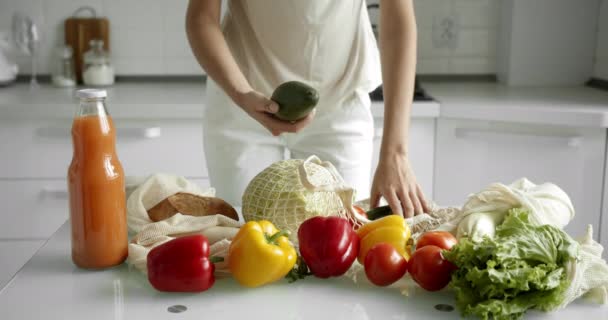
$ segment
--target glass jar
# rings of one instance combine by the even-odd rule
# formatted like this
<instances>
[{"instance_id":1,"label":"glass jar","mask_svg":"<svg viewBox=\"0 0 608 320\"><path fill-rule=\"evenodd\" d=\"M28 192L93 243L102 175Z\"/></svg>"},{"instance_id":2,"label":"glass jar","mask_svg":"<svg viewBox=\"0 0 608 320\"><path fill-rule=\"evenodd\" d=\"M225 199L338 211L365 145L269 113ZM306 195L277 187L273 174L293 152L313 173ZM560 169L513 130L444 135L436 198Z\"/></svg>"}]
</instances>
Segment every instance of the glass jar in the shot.
<instances>
[{"instance_id":1,"label":"glass jar","mask_svg":"<svg viewBox=\"0 0 608 320\"><path fill-rule=\"evenodd\" d=\"M106 86L114 84L114 69L111 63L111 60L108 52L104 50L104 44L103 40L98 40L96 39L89 42L90 48L84 55L83 79L84 85L97 86Z\"/></svg>"},{"instance_id":2,"label":"glass jar","mask_svg":"<svg viewBox=\"0 0 608 320\"><path fill-rule=\"evenodd\" d=\"M75 86L76 82L74 71L73 52L71 46L62 46L57 48L56 53L56 58L55 58L52 76L52 82L54 86L61 87L71 87Z\"/></svg>"}]
</instances>

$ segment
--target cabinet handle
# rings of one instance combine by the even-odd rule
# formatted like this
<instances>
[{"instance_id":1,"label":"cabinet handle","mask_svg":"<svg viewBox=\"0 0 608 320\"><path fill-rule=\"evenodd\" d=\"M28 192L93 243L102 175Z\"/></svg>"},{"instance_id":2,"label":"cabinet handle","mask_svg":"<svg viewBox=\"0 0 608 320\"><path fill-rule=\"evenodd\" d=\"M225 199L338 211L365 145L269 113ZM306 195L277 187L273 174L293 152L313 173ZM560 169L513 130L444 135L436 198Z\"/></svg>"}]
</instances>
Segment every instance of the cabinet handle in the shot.
<instances>
[{"instance_id":1,"label":"cabinet handle","mask_svg":"<svg viewBox=\"0 0 608 320\"><path fill-rule=\"evenodd\" d=\"M470 138L488 140L494 140L508 138L518 138L527 142L534 143L545 144L550 143L563 145L574 148L579 147L581 143L582 137L574 134L566 135L543 133L535 133L511 131L496 129L459 128L454 129L455 136L459 138Z\"/></svg>"},{"instance_id":2,"label":"cabinet handle","mask_svg":"<svg viewBox=\"0 0 608 320\"><path fill-rule=\"evenodd\" d=\"M152 139L157 138L161 136L161 127L116 127L116 133L119 138ZM36 129L36 133L39 137L61 139L66 139L70 137L70 128L52 127L44 127Z\"/></svg>"},{"instance_id":3,"label":"cabinet handle","mask_svg":"<svg viewBox=\"0 0 608 320\"><path fill-rule=\"evenodd\" d=\"M140 128L134 127L136 128L123 127L125 128L117 128L117 136L120 138L129 138L148 139L152 139L157 138L161 136L161 127L144 127Z\"/></svg>"},{"instance_id":4,"label":"cabinet handle","mask_svg":"<svg viewBox=\"0 0 608 320\"><path fill-rule=\"evenodd\" d=\"M45 197L51 197L57 199L67 199L69 195L67 189L63 188L46 187L42 189L41 194Z\"/></svg>"}]
</instances>

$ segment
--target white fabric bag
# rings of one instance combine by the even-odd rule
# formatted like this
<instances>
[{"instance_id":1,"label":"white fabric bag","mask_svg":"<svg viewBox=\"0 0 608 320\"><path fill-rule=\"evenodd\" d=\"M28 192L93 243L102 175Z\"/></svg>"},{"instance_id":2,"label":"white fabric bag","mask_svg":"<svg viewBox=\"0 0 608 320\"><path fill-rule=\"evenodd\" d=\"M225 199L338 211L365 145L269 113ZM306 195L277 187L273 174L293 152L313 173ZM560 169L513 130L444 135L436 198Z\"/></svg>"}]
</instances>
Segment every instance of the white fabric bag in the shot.
<instances>
[{"instance_id":1,"label":"white fabric bag","mask_svg":"<svg viewBox=\"0 0 608 320\"><path fill-rule=\"evenodd\" d=\"M129 194L127 202L127 219L130 232L138 233L129 242L127 264L147 275L147 255L153 248L178 237L195 234L202 234L208 239L210 247L210 255L224 258L224 262L216 263L215 275L220 277L228 275L228 250L232 239L243 223L221 215L198 216L183 215L179 213L165 220L154 222L149 218L147 210L169 197L180 192L194 194L200 196L214 196L215 192L213 188L204 189L182 177L166 174L153 174L145 179L137 178L132 178L126 183Z\"/></svg>"},{"instance_id":2,"label":"white fabric bag","mask_svg":"<svg viewBox=\"0 0 608 320\"><path fill-rule=\"evenodd\" d=\"M339 216L347 218L356 224L361 224L353 210L354 189L346 184L333 165L327 161L322 161L316 156L311 156L305 160L297 159L283 160L275 163L262 171L250 182L243 195L243 216L246 221L269 220L278 228L290 232L290 240L297 245L297 233L299 225L307 219L316 216Z\"/></svg>"},{"instance_id":3,"label":"white fabric bag","mask_svg":"<svg viewBox=\"0 0 608 320\"><path fill-rule=\"evenodd\" d=\"M154 174L145 179L142 183L136 186L130 186L131 192L127 200L127 219L129 230L135 233L140 232L146 225L155 222L150 219L147 210L152 208L165 199L180 192L193 194L204 197L213 197L216 191L212 188L203 189L194 183L180 176L160 174Z\"/></svg>"},{"instance_id":4,"label":"white fabric bag","mask_svg":"<svg viewBox=\"0 0 608 320\"><path fill-rule=\"evenodd\" d=\"M142 228L140 232L130 241L128 248L128 256L127 263L141 272L147 275L147 255L153 248L181 236L197 234L202 234L208 239L210 246L210 256L216 256L224 258L224 261L215 264L215 274L221 277L229 275L228 264L228 252L231 241L243 223L221 215L200 216L199 217L184 215L178 213L170 218L157 222L148 224Z\"/></svg>"},{"instance_id":5,"label":"white fabric bag","mask_svg":"<svg viewBox=\"0 0 608 320\"><path fill-rule=\"evenodd\" d=\"M522 207L529 210L531 222L537 225L543 225L548 224L562 229L573 219L575 212L571 201L567 194L555 184L547 183L536 185L525 178L521 178L509 185L495 183L483 190L470 196L462 208L462 214L452 221L444 225L440 229L452 232L459 238L463 236L468 236L474 239L486 235L492 236L496 226L501 223L510 208Z\"/></svg>"},{"instance_id":6,"label":"white fabric bag","mask_svg":"<svg viewBox=\"0 0 608 320\"><path fill-rule=\"evenodd\" d=\"M560 306L561 309L573 301L582 296L585 300L599 304L608 304L608 264L602 258L603 246L593 240L593 235L592 226L589 224L586 234L579 241L579 256L567 266L567 275L571 282L564 295L564 300Z\"/></svg>"}]
</instances>

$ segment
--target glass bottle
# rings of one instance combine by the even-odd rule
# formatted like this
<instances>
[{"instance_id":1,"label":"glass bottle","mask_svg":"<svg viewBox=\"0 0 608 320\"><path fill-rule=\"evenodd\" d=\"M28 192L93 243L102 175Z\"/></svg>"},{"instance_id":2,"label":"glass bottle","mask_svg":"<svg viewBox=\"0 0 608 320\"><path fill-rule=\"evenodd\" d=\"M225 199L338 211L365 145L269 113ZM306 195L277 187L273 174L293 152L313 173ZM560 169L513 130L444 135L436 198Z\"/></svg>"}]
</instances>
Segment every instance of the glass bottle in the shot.
<instances>
[{"instance_id":1,"label":"glass bottle","mask_svg":"<svg viewBox=\"0 0 608 320\"><path fill-rule=\"evenodd\" d=\"M105 107L106 90L97 89L84 89L77 92L80 104L72 126L73 158L68 170L68 179L71 229L72 261L81 268L105 268L120 264L127 258L128 248L124 172L116 153L114 124Z\"/></svg>"},{"instance_id":2,"label":"glass bottle","mask_svg":"<svg viewBox=\"0 0 608 320\"><path fill-rule=\"evenodd\" d=\"M108 86L114 84L114 69L112 65L109 53L104 48L104 41L95 39L89 42L90 48L84 55L83 60L83 81L85 85L96 86Z\"/></svg>"},{"instance_id":3,"label":"glass bottle","mask_svg":"<svg viewBox=\"0 0 608 320\"><path fill-rule=\"evenodd\" d=\"M73 87L76 83L74 71L73 52L71 47L66 45L61 47L57 48L55 65L53 69L52 80L53 85L60 87Z\"/></svg>"}]
</instances>

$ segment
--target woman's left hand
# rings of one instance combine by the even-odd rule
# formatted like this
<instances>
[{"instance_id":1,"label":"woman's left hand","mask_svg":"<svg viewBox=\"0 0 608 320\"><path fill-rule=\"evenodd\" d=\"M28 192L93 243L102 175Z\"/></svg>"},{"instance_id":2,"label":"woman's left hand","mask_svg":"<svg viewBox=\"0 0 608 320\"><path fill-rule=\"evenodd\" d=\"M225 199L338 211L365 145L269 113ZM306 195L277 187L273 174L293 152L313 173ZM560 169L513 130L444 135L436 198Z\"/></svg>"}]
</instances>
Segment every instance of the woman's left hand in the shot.
<instances>
[{"instance_id":1,"label":"woman's left hand","mask_svg":"<svg viewBox=\"0 0 608 320\"><path fill-rule=\"evenodd\" d=\"M407 156L403 154L392 154L380 158L378 166L375 173L371 191L371 208L376 208L379 204L380 198L383 197L389 204L394 214L400 215L406 218L427 212L429 208L422 191L411 168Z\"/></svg>"}]
</instances>

